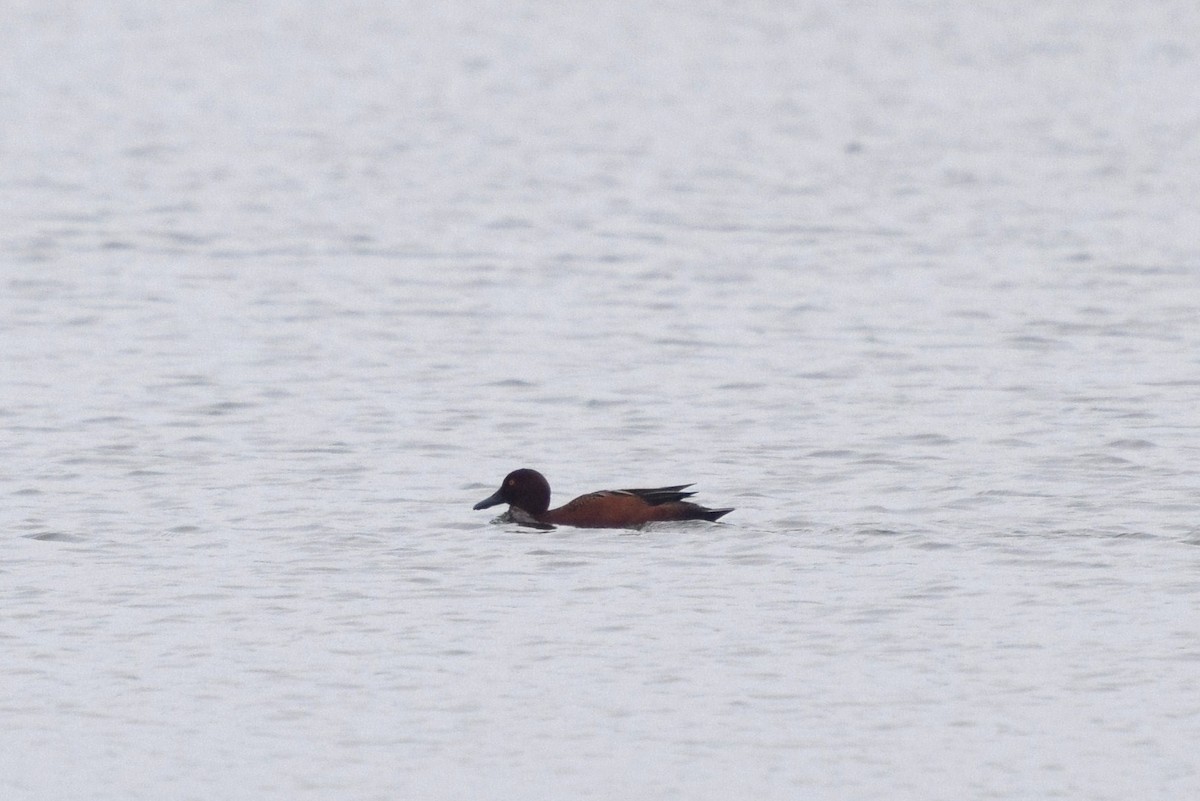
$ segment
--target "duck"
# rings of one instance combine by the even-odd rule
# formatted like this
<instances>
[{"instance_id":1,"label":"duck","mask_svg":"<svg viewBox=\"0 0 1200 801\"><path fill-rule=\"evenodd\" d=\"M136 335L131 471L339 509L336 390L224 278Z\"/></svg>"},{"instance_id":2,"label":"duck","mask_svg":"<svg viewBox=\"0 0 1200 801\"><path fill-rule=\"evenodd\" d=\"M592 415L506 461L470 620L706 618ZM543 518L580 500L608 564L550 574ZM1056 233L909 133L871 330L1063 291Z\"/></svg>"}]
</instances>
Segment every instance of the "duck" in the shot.
<instances>
[{"instance_id":1,"label":"duck","mask_svg":"<svg viewBox=\"0 0 1200 801\"><path fill-rule=\"evenodd\" d=\"M703 520L714 522L735 509L731 508L711 509L686 500L696 494L685 490L695 484L687 484L639 489L603 490L582 495L557 508L550 509L551 490L547 479L535 469L523 468L509 472L496 492L474 505L475 511L506 503L510 505L508 520L547 529L558 525L586 528L639 528L649 523L663 521Z\"/></svg>"}]
</instances>

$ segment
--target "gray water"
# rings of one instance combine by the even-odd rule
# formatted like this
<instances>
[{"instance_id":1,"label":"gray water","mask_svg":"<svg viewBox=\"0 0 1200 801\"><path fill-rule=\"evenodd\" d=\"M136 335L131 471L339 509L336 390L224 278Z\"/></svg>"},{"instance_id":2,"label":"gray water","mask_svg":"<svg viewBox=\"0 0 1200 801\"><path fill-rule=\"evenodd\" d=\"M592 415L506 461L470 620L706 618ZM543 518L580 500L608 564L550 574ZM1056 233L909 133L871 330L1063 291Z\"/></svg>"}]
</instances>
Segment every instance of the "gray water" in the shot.
<instances>
[{"instance_id":1,"label":"gray water","mask_svg":"<svg viewBox=\"0 0 1200 801\"><path fill-rule=\"evenodd\" d=\"M0 796L5 799L612 798L647 799L1185 799L1200 795L1200 223L1200 7L1188 2L591 4L45 3L10 3L0 30L0 531ZM561 501L591 489L696 482L701 503L738 508L719 524L668 524L633 532L500 526L470 507L520 465L543 470Z\"/></svg>"}]
</instances>

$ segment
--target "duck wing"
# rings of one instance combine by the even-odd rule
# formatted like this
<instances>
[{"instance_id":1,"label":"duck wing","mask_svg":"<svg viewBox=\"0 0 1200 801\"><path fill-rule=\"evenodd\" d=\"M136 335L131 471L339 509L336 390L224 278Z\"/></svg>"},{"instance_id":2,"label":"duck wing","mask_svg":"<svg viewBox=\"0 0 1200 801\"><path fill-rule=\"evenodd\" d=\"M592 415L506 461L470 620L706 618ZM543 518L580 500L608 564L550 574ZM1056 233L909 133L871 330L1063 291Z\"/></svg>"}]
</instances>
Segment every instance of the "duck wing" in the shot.
<instances>
[{"instance_id":1,"label":"duck wing","mask_svg":"<svg viewBox=\"0 0 1200 801\"><path fill-rule=\"evenodd\" d=\"M652 488L639 488L608 491L617 494L634 495L652 506L681 501L694 495L696 492L686 492L682 491L694 484L689 484Z\"/></svg>"}]
</instances>

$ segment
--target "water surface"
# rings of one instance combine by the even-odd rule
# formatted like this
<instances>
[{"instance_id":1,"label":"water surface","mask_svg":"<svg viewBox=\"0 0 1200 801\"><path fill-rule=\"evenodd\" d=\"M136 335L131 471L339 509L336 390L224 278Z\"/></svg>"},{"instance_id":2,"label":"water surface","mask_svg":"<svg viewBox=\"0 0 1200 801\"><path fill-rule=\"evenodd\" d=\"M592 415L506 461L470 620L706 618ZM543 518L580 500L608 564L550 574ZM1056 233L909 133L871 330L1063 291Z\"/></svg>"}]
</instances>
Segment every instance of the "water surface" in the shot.
<instances>
[{"instance_id":1,"label":"water surface","mask_svg":"<svg viewBox=\"0 0 1200 801\"><path fill-rule=\"evenodd\" d=\"M613 6L580 10L535 3L418 8L362 1L331 10L309 3L19 5L0 34L0 94L8 110L0 147L0 442L4 442L0 790L5 798L1188 798L1200 792L1199 617L1200 245L1190 210L1200 189L1200 14L1191 5L885 3ZM470 509L519 465L546 472L560 501L591 489L697 482L701 502L738 509L719 524L669 524L637 532L520 529Z\"/></svg>"}]
</instances>

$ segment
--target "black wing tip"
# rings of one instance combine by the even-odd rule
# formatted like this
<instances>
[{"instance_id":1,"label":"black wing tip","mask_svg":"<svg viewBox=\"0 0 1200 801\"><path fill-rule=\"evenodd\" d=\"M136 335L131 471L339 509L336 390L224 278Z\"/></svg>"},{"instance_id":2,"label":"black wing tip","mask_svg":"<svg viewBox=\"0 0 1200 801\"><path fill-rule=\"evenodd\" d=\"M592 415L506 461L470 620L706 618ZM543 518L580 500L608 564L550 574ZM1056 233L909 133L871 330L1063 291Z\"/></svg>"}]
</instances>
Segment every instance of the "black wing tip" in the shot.
<instances>
[{"instance_id":1,"label":"black wing tip","mask_svg":"<svg viewBox=\"0 0 1200 801\"><path fill-rule=\"evenodd\" d=\"M694 496L697 492L683 491L689 487L694 486L694 482L680 485L667 486L655 488L629 489L620 491L637 496L650 505L655 506L671 503L683 503L690 512L689 519L702 519L714 522L723 516L733 511L733 508L710 509L685 500Z\"/></svg>"},{"instance_id":2,"label":"black wing tip","mask_svg":"<svg viewBox=\"0 0 1200 801\"><path fill-rule=\"evenodd\" d=\"M677 485L652 488L640 488L621 490L621 491L635 496L653 506L682 501L687 498L692 497L695 493L682 491L694 484Z\"/></svg>"},{"instance_id":3,"label":"black wing tip","mask_svg":"<svg viewBox=\"0 0 1200 801\"><path fill-rule=\"evenodd\" d=\"M685 484L650 488L633 488L620 490L618 491L639 495L647 494L678 493L696 484L694 482ZM689 495L695 493L688 493Z\"/></svg>"}]
</instances>

